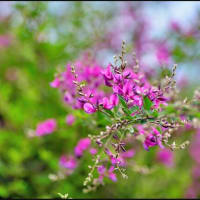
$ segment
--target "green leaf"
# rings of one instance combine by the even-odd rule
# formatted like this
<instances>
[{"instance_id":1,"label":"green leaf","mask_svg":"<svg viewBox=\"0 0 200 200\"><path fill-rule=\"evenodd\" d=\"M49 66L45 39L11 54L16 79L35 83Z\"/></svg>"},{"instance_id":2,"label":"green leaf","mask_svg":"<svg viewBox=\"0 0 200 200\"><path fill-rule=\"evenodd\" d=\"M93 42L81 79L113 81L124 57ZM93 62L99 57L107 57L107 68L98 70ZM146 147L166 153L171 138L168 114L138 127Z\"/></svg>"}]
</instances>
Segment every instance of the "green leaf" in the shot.
<instances>
[{"instance_id":1,"label":"green leaf","mask_svg":"<svg viewBox=\"0 0 200 200\"><path fill-rule=\"evenodd\" d=\"M200 112L196 113L195 112L194 116L200 119Z\"/></svg>"},{"instance_id":2,"label":"green leaf","mask_svg":"<svg viewBox=\"0 0 200 200\"><path fill-rule=\"evenodd\" d=\"M157 126L156 128L161 134L162 132L162 131L160 126Z\"/></svg>"},{"instance_id":3,"label":"green leaf","mask_svg":"<svg viewBox=\"0 0 200 200\"><path fill-rule=\"evenodd\" d=\"M157 110L153 110L151 113L153 117L157 118L158 116L158 111Z\"/></svg>"},{"instance_id":4,"label":"green leaf","mask_svg":"<svg viewBox=\"0 0 200 200\"><path fill-rule=\"evenodd\" d=\"M143 99L143 106L145 110L150 110L153 103L152 102L147 96L144 96Z\"/></svg>"},{"instance_id":5,"label":"green leaf","mask_svg":"<svg viewBox=\"0 0 200 200\"><path fill-rule=\"evenodd\" d=\"M132 113L139 110L140 108L138 106L134 106L130 108L129 109L131 115Z\"/></svg>"},{"instance_id":6,"label":"green leaf","mask_svg":"<svg viewBox=\"0 0 200 200\"><path fill-rule=\"evenodd\" d=\"M105 112L109 114L108 115L112 116L113 117L114 117L114 113L110 110L104 109Z\"/></svg>"},{"instance_id":7,"label":"green leaf","mask_svg":"<svg viewBox=\"0 0 200 200\"><path fill-rule=\"evenodd\" d=\"M128 108L127 103L124 98L120 95L118 95L120 102L121 103L123 107L127 109Z\"/></svg>"},{"instance_id":8,"label":"green leaf","mask_svg":"<svg viewBox=\"0 0 200 200\"><path fill-rule=\"evenodd\" d=\"M108 121L110 124L110 119L106 114L99 111L97 111L96 114L97 114L98 124L102 124L103 125L108 124Z\"/></svg>"},{"instance_id":9,"label":"green leaf","mask_svg":"<svg viewBox=\"0 0 200 200\"><path fill-rule=\"evenodd\" d=\"M174 107L174 105L170 104L169 105L164 107L164 112L165 110L166 114L176 113L177 111Z\"/></svg>"},{"instance_id":10,"label":"green leaf","mask_svg":"<svg viewBox=\"0 0 200 200\"><path fill-rule=\"evenodd\" d=\"M125 114L130 115L130 113L128 109L124 108L121 109L125 112L123 113L127 113Z\"/></svg>"}]
</instances>

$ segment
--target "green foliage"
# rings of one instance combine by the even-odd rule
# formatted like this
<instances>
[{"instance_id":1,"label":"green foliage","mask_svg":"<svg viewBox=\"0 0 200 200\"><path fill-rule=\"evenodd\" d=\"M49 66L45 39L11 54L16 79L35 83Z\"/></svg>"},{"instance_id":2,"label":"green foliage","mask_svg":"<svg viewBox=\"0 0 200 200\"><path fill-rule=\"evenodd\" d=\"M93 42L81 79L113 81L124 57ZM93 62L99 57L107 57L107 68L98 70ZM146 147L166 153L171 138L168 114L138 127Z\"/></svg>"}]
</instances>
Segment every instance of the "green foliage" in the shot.
<instances>
[{"instance_id":1,"label":"green foliage","mask_svg":"<svg viewBox=\"0 0 200 200\"><path fill-rule=\"evenodd\" d=\"M143 106L145 110L149 111L150 110L153 103L152 102L148 97L149 96L144 96L143 99Z\"/></svg>"}]
</instances>

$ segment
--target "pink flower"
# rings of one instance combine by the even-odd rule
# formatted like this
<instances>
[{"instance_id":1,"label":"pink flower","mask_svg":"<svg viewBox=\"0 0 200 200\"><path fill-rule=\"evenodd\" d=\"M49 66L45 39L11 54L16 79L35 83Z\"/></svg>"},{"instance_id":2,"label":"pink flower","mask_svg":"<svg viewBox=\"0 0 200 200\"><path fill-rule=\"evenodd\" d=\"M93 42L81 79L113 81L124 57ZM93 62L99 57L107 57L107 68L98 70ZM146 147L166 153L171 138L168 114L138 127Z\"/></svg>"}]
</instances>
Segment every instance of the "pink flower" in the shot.
<instances>
[{"instance_id":1,"label":"pink flower","mask_svg":"<svg viewBox=\"0 0 200 200\"><path fill-rule=\"evenodd\" d=\"M11 40L10 36L6 35L0 35L0 47L3 46L1 47L6 47L10 45L11 41Z\"/></svg>"},{"instance_id":2,"label":"pink flower","mask_svg":"<svg viewBox=\"0 0 200 200\"><path fill-rule=\"evenodd\" d=\"M108 176L112 181L116 182L117 180L116 174L114 172L113 174L114 168L114 166L111 166L108 171Z\"/></svg>"},{"instance_id":3,"label":"pink flower","mask_svg":"<svg viewBox=\"0 0 200 200\"><path fill-rule=\"evenodd\" d=\"M101 183L103 180L104 174L106 170L106 168L102 165L100 166L99 166L97 170L98 170L99 176L99 178L98 178Z\"/></svg>"},{"instance_id":4,"label":"pink flower","mask_svg":"<svg viewBox=\"0 0 200 200\"><path fill-rule=\"evenodd\" d=\"M158 153L157 151L156 159L163 164L169 167L172 167L173 165L173 155L172 151L171 151L168 149L164 149L160 150Z\"/></svg>"},{"instance_id":5,"label":"pink flower","mask_svg":"<svg viewBox=\"0 0 200 200\"><path fill-rule=\"evenodd\" d=\"M192 176L194 180L198 180L200 177L200 166L198 164L192 168Z\"/></svg>"},{"instance_id":6,"label":"pink flower","mask_svg":"<svg viewBox=\"0 0 200 200\"><path fill-rule=\"evenodd\" d=\"M83 107L86 113L91 114L95 112L96 112L96 110L94 106L90 103L85 103Z\"/></svg>"},{"instance_id":7,"label":"pink flower","mask_svg":"<svg viewBox=\"0 0 200 200\"><path fill-rule=\"evenodd\" d=\"M88 138L82 138L84 139L80 139L77 145L77 147L76 145L74 152L75 150L75 154L77 157L81 157L82 156L84 151L89 148L90 144L91 144L91 140Z\"/></svg>"},{"instance_id":8,"label":"pink flower","mask_svg":"<svg viewBox=\"0 0 200 200\"><path fill-rule=\"evenodd\" d=\"M109 64L106 69L102 70L102 73L105 79L110 80L114 79L113 78L113 75L111 69L111 65Z\"/></svg>"},{"instance_id":9,"label":"pink flower","mask_svg":"<svg viewBox=\"0 0 200 200\"><path fill-rule=\"evenodd\" d=\"M197 192L194 187L190 186L192 187L189 187L186 193L185 197L190 199L195 198L197 198Z\"/></svg>"},{"instance_id":10,"label":"pink flower","mask_svg":"<svg viewBox=\"0 0 200 200\"><path fill-rule=\"evenodd\" d=\"M94 155L98 152L97 151L95 148L90 148L90 150L89 150L92 155Z\"/></svg>"},{"instance_id":11,"label":"pink flower","mask_svg":"<svg viewBox=\"0 0 200 200\"><path fill-rule=\"evenodd\" d=\"M58 88L60 85L60 81L58 77L54 79L50 84L50 86L54 88Z\"/></svg>"},{"instance_id":12,"label":"pink flower","mask_svg":"<svg viewBox=\"0 0 200 200\"><path fill-rule=\"evenodd\" d=\"M73 102L73 98L71 94L69 92L65 92L64 95L64 101L70 104L71 103Z\"/></svg>"},{"instance_id":13,"label":"pink flower","mask_svg":"<svg viewBox=\"0 0 200 200\"><path fill-rule=\"evenodd\" d=\"M38 124L36 130L36 135L39 136L46 135L51 133L55 131L56 127L56 120L54 119L49 119L45 121Z\"/></svg>"},{"instance_id":14,"label":"pink flower","mask_svg":"<svg viewBox=\"0 0 200 200\"><path fill-rule=\"evenodd\" d=\"M55 79L55 80L50 83L51 86L57 88L62 92L65 103L69 105L74 109L83 109L88 113L90 114L96 111L96 108L98 105L99 100L103 98L105 96L105 92L100 88L104 83L104 79L103 74L101 77L101 73L102 67L97 64L95 60L91 60L87 54L83 54L81 58L74 63L76 70L77 76L78 74L77 80L79 83L83 81L87 82L85 87L84 87L83 91L86 95L86 97L82 98L76 98L76 87L73 81L75 80L74 77L73 73L71 71L71 65L69 62L66 66L66 68L64 72L59 73ZM92 97L88 95L92 93L93 97ZM85 103L90 103L85 105L84 106Z\"/></svg>"},{"instance_id":15,"label":"pink flower","mask_svg":"<svg viewBox=\"0 0 200 200\"><path fill-rule=\"evenodd\" d=\"M117 164L121 166L125 164L124 160L120 155L117 159L115 156L115 154L114 156L110 150L106 148L105 151L106 154L108 155L112 165L116 165Z\"/></svg>"},{"instance_id":16,"label":"pink flower","mask_svg":"<svg viewBox=\"0 0 200 200\"><path fill-rule=\"evenodd\" d=\"M72 125L74 123L75 119L74 115L70 114L69 115L68 114L66 118L66 122L68 125Z\"/></svg>"},{"instance_id":17,"label":"pink flower","mask_svg":"<svg viewBox=\"0 0 200 200\"><path fill-rule=\"evenodd\" d=\"M109 100L107 97L104 97L102 103L104 108L107 109L111 109L119 103L119 100L117 95L116 94L112 94Z\"/></svg>"},{"instance_id":18,"label":"pink flower","mask_svg":"<svg viewBox=\"0 0 200 200\"><path fill-rule=\"evenodd\" d=\"M156 56L160 64L168 64L170 56L170 53L167 47L165 47L167 46L163 44L161 45L157 48Z\"/></svg>"},{"instance_id":19,"label":"pink flower","mask_svg":"<svg viewBox=\"0 0 200 200\"><path fill-rule=\"evenodd\" d=\"M132 149L129 150L120 154L121 157L126 158L131 158L135 155L135 151Z\"/></svg>"},{"instance_id":20,"label":"pink flower","mask_svg":"<svg viewBox=\"0 0 200 200\"><path fill-rule=\"evenodd\" d=\"M146 137L144 142L143 145L146 151L147 150L148 152L150 146L151 147L152 147L157 145L161 147L159 148L164 148L164 146L162 144L161 140L161 136L159 132L153 127L153 133L151 133Z\"/></svg>"},{"instance_id":21,"label":"pink flower","mask_svg":"<svg viewBox=\"0 0 200 200\"><path fill-rule=\"evenodd\" d=\"M104 97L102 101L103 107L106 109L112 109L113 107L114 106L110 103L108 98L106 97Z\"/></svg>"},{"instance_id":22,"label":"pink flower","mask_svg":"<svg viewBox=\"0 0 200 200\"><path fill-rule=\"evenodd\" d=\"M123 87L123 95L126 96L130 96L131 92L132 92L133 84L129 81L125 83Z\"/></svg>"},{"instance_id":23,"label":"pink flower","mask_svg":"<svg viewBox=\"0 0 200 200\"><path fill-rule=\"evenodd\" d=\"M59 162L62 167L69 169L75 169L77 167L77 163L76 159L72 156L71 155L69 156L62 155Z\"/></svg>"},{"instance_id":24,"label":"pink flower","mask_svg":"<svg viewBox=\"0 0 200 200\"><path fill-rule=\"evenodd\" d=\"M116 182L117 180L116 174L114 172L113 174L114 168L114 166L111 166L108 171L107 169L106 169L104 165L102 165L98 167L99 178L98 178L100 182L102 182L104 177L106 176L112 180L112 181Z\"/></svg>"},{"instance_id":25,"label":"pink flower","mask_svg":"<svg viewBox=\"0 0 200 200\"><path fill-rule=\"evenodd\" d=\"M172 21L170 25L173 31L180 32L181 30L180 24L178 22L174 21Z\"/></svg>"},{"instance_id":26,"label":"pink flower","mask_svg":"<svg viewBox=\"0 0 200 200\"><path fill-rule=\"evenodd\" d=\"M200 147L199 149L200 145L200 131L199 129L196 135L195 135L193 140L190 146L190 154L193 159L199 164L200 164Z\"/></svg>"}]
</instances>

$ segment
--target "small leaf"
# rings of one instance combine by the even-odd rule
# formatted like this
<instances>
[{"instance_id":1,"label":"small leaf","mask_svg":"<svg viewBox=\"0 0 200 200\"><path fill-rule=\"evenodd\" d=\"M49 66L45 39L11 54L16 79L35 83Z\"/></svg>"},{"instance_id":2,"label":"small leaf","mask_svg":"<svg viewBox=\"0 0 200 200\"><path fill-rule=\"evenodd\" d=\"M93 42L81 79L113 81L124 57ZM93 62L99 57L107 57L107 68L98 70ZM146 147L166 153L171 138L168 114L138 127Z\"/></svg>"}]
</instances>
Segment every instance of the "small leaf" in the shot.
<instances>
[{"instance_id":1,"label":"small leaf","mask_svg":"<svg viewBox=\"0 0 200 200\"><path fill-rule=\"evenodd\" d=\"M145 110L150 110L153 103L152 102L147 96L144 96L143 99L143 106Z\"/></svg>"},{"instance_id":2,"label":"small leaf","mask_svg":"<svg viewBox=\"0 0 200 200\"><path fill-rule=\"evenodd\" d=\"M124 98L120 95L118 95L119 97L120 102L124 108L128 108L127 103Z\"/></svg>"},{"instance_id":3,"label":"small leaf","mask_svg":"<svg viewBox=\"0 0 200 200\"><path fill-rule=\"evenodd\" d=\"M125 114L130 115L130 113L128 109L124 108L121 109L125 112L123 113L127 113Z\"/></svg>"},{"instance_id":4,"label":"small leaf","mask_svg":"<svg viewBox=\"0 0 200 200\"><path fill-rule=\"evenodd\" d=\"M157 118L158 116L158 111L157 110L153 110L153 112L151 113L153 117Z\"/></svg>"},{"instance_id":5,"label":"small leaf","mask_svg":"<svg viewBox=\"0 0 200 200\"><path fill-rule=\"evenodd\" d=\"M138 106L134 106L130 108L129 109L130 113L133 114L131 113L135 112L139 110L139 107Z\"/></svg>"},{"instance_id":6,"label":"small leaf","mask_svg":"<svg viewBox=\"0 0 200 200\"><path fill-rule=\"evenodd\" d=\"M103 110L111 116L114 117L114 115L112 111L110 110L105 109Z\"/></svg>"}]
</instances>

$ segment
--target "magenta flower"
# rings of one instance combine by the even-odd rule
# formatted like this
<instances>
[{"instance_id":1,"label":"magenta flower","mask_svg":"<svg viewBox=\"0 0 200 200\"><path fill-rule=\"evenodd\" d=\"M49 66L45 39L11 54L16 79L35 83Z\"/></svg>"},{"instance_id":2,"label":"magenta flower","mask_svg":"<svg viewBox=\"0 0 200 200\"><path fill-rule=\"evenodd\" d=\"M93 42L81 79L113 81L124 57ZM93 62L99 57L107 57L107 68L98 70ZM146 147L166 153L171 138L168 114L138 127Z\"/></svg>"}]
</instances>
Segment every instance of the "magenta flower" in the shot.
<instances>
[{"instance_id":1,"label":"magenta flower","mask_svg":"<svg viewBox=\"0 0 200 200\"><path fill-rule=\"evenodd\" d=\"M158 145L160 148L164 148L164 146L162 144L161 140L161 136L158 130L153 127L151 128L153 129L152 133L151 133L146 137L144 142L143 145L146 151L147 150L148 152L150 146L151 147Z\"/></svg>"},{"instance_id":2,"label":"magenta flower","mask_svg":"<svg viewBox=\"0 0 200 200\"><path fill-rule=\"evenodd\" d=\"M104 177L106 176L111 179L111 180L115 182L116 180L117 182L117 178L115 173L113 173L114 169L114 166L111 166L108 171L107 169L106 169L104 165L102 165L98 167L99 178L97 179L101 182L102 182Z\"/></svg>"},{"instance_id":3,"label":"magenta flower","mask_svg":"<svg viewBox=\"0 0 200 200\"><path fill-rule=\"evenodd\" d=\"M124 97L129 96L132 94L133 90L132 91L133 87L133 83L131 81L127 81L123 86L123 89L122 89Z\"/></svg>"},{"instance_id":4,"label":"magenta flower","mask_svg":"<svg viewBox=\"0 0 200 200\"><path fill-rule=\"evenodd\" d=\"M106 109L112 109L113 107L114 106L110 103L108 98L106 97L104 97L102 101L103 107Z\"/></svg>"},{"instance_id":5,"label":"magenta flower","mask_svg":"<svg viewBox=\"0 0 200 200\"><path fill-rule=\"evenodd\" d=\"M74 115L70 114L66 116L66 123L71 126L74 122L75 120L75 119Z\"/></svg>"},{"instance_id":6,"label":"magenta flower","mask_svg":"<svg viewBox=\"0 0 200 200\"><path fill-rule=\"evenodd\" d=\"M171 21L170 25L173 31L178 32L182 31L181 30L180 24L179 23L175 21Z\"/></svg>"},{"instance_id":7,"label":"magenta flower","mask_svg":"<svg viewBox=\"0 0 200 200\"><path fill-rule=\"evenodd\" d=\"M108 171L108 177L114 182L118 181L117 180L116 174L114 172L113 174L114 168L114 166L111 166Z\"/></svg>"},{"instance_id":8,"label":"magenta flower","mask_svg":"<svg viewBox=\"0 0 200 200\"><path fill-rule=\"evenodd\" d=\"M59 162L60 163L60 167L61 166L68 169L75 169L77 167L77 163L76 159L72 156L71 155L69 156L62 155Z\"/></svg>"},{"instance_id":9,"label":"magenta flower","mask_svg":"<svg viewBox=\"0 0 200 200\"><path fill-rule=\"evenodd\" d=\"M50 86L54 88L58 88L59 87L61 83L58 77L56 77L50 84Z\"/></svg>"},{"instance_id":10,"label":"magenta flower","mask_svg":"<svg viewBox=\"0 0 200 200\"><path fill-rule=\"evenodd\" d=\"M49 119L45 121L38 124L36 130L36 134L37 136L41 136L45 135L50 134L55 131L56 127L56 120L54 119Z\"/></svg>"},{"instance_id":11,"label":"magenta flower","mask_svg":"<svg viewBox=\"0 0 200 200\"><path fill-rule=\"evenodd\" d=\"M106 148L105 151L105 152L109 157L111 164L114 165L119 164L117 165L123 166L125 163L124 159L120 156L117 158L116 159L115 154L114 156L110 150Z\"/></svg>"},{"instance_id":12,"label":"magenta flower","mask_svg":"<svg viewBox=\"0 0 200 200\"><path fill-rule=\"evenodd\" d=\"M165 44L161 44L157 49L156 56L158 60L159 63L162 64L168 64L170 56L170 53L168 49Z\"/></svg>"},{"instance_id":13,"label":"magenta flower","mask_svg":"<svg viewBox=\"0 0 200 200\"><path fill-rule=\"evenodd\" d=\"M185 197L190 199L194 198L195 200L197 197L197 192L193 186L190 186L186 192Z\"/></svg>"},{"instance_id":14,"label":"magenta flower","mask_svg":"<svg viewBox=\"0 0 200 200\"><path fill-rule=\"evenodd\" d=\"M100 165L102 166L99 166L97 170L98 170L99 176L99 178L98 178L101 183L103 180L104 174L106 170L107 169L103 166L105 165Z\"/></svg>"},{"instance_id":15,"label":"magenta flower","mask_svg":"<svg viewBox=\"0 0 200 200\"><path fill-rule=\"evenodd\" d=\"M160 162L168 167L172 167L174 163L173 162L173 152L168 149L164 149L160 150L158 153L157 151L156 159Z\"/></svg>"},{"instance_id":16,"label":"magenta flower","mask_svg":"<svg viewBox=\"0 0 200 200\"><path fill-rule=\"evenodd\" d=\"M198 180L200 177L200 165L197 164L197 165L192 168L192 176L194 180Z\"/></svg>"},{"instance_id":17,"label":"magenta flower","mask_svg":"<svg viewBox=\"0 0 200 200\"><path fill-rule=\"evenodd\" d=\"M199 164L200 164L200 131L199 129L197 133L194 137L194 139L190 146L190 154L191 156L194 160L195 161Z\"/></svg>"},{"instance_id":18,"label":"magenta flower","mask_svg":"<svg viewBox=\"0 0 200 200\"><path fill-rule=\"evenodd\" d=\"M116 94L112 94L110 97L110 99L109 99L106 97L103 98L102 103L104 108L107 109L111 109L119 103L119 100L117 95Z\"/></svg>"},{"instance_id":19,"label":"magenta flower","mask_svg":"<svg viewBox=\"0 0 200 200\"><path fill-rule=\"evenodd\" d=\"M105 79L110 80L114 79L113 78L113 75L111 69L111 65L109 64L106 69L102 70L102 73Z\"/></svg>"},{"instance_id":20,"label":"magenta flower","mask_svg":"<svg viewBox=\"0 0 200 200\"><path fill-rule=\"evenodd\" d=\"M95 112L96 112L96 110L94 106L90 103L85 103L83 107L85 112L89 114L91 114Z\"/></svg>"},{"instance_id":21,"label":"magenta flower","mask_svg":"<svg viewBox=\"0 0 200 200\"><path fill-rule=\"evenodd\" d=\"M88 138L82 138L84 139L80 139L77 145L78 146L76 146L74 151L76 156L79 157L81 157L82 156L84 151L89 148L90 144L91 144L91 140Z\"/></svg>"},{"instance_id":22,"label":"magenta flower","mask_svg":"<svg viewBox=\"0 0 200 200\"><path fill-rule=\"evenodd\" d=\"M120 154L121 157L126 158L132 158L135 154L135 153L134 149L129 149L129 150Z\"/></svg>"},{"instance_id":23,"label":"magenta flower","mask_svg":"<svg viewBox=\"0 0 200 200\"><path fill-rule=\"evenodd\" d=\"M0 35L0 47L3 46L1 47L6 47L10 45L11 41L11 40L10 36L6 35Z\"/></svg>"},{"instance_id":24,"label":"magenta flower","mask_svg":"<svg viewBox=\"0 0 200 200\"><path fill-rule=\"evenodd\" d=\"M97 149L93 148L90 148L89 152L93 155L95 155L97 153Z\"/></svg>"}]
</instances>

